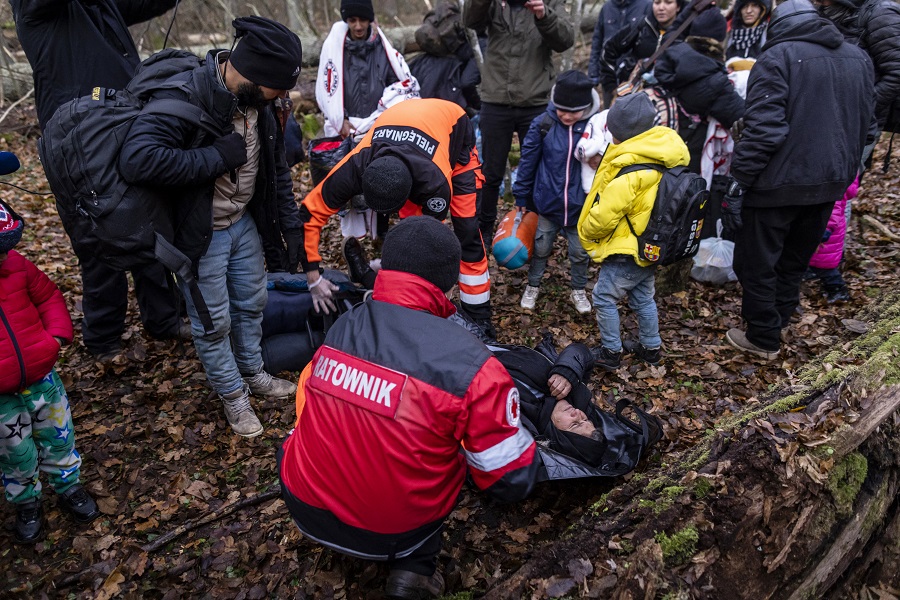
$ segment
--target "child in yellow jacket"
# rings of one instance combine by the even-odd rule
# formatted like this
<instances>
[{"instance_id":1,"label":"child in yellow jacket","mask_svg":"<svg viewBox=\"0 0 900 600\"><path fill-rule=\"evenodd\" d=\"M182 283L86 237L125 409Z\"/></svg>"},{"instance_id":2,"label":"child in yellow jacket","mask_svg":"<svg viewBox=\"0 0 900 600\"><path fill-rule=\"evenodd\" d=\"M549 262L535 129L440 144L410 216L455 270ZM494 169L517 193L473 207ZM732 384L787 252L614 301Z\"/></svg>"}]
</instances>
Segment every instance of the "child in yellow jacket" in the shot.
<instances>
[{"instance_id":1,"label":"child in yellow jacket","mask_svg":"<svg viewBox=\"0 0 900 600\"><path fill-rule=\"evenodd\" d=\"M639 342L625 342L624 348L646 362L655 365L661 361L661 345L654 285L655 265L639 258L637 237L647 226L657 193L662 174L652 169L638 170L616 177L622 168L639 163L658 163L668 168L689 164L690 156L686 145L674 130L654 124L657 119L656 110L646 94L638 93L617 99L608 113L607 128L614 137L600 164L578 222L578 232L582 243L592 260L602 264L592 297L600 332L601 346L595 353L596 365L610 371L619 368L623 347L617 303L627 295L630 306L637 316L639 329Z\"/></svg>"}]
</instances>

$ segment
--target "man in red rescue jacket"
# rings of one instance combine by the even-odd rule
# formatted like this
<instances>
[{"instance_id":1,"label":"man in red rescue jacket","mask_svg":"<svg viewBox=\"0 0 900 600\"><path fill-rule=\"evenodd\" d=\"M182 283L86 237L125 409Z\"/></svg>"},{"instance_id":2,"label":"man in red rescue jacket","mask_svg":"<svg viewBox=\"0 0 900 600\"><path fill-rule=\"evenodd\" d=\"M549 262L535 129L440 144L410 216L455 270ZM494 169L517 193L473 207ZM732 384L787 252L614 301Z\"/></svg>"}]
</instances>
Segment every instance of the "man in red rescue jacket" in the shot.
<instances>
[{"instance_id":1,"label":"man in red rescue jacket","mask_svg":"<svg viewBox=\"0 0 900 600\"><path fill-rule=\"evenodd\" d=\"M516 501L525 497L533 487L539 464L532 436L519 425L519 394L507 371L483 344L447 318L456 308L445 296L458 278L460 244L446 226L430 217L409 217L387 233L372 299L343 314L329 331L325 341L301 375L297 395L297 424L279 454L282 495L303 536L355 557L392 562L386 592L390 598L416 598L439 594L444 581L435 569L444 519L452 510L468 470L475 485L501 500Z\"/></svg>"},{"instance_id":2,"label":"man in red rescue jacket","mask_svg":"<svg viewBox=\"0 0 900 600\"><path fill-rule=\"evenodd\" d=\"M462 248L459 279L460 302L466 313L491 332L490 284L487 259L478 226L477 201L483 179L475 145L474 131L464 110L454 103L438 99L417 99L399 103L383 112L363 139L301 203L300 212L303 222L305 256L301 256L302 267L307 274L314 302L318 310L331 306L332 283L319 279L319 247L321 230L330 216L337 213L354 196L363 194L369 207L379 213L399 213L401 219L414 215L428 215L443 221L449 214L457 238Z\"/></svg>"}]
</instances>

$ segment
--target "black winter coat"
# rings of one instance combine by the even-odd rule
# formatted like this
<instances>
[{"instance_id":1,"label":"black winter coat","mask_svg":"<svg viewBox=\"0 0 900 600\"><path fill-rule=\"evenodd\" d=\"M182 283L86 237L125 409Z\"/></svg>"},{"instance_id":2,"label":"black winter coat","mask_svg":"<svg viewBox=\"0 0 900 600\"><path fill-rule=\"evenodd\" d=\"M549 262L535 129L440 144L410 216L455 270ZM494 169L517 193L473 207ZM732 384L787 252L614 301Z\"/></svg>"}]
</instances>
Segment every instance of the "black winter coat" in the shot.
<instances>
[{"instance_id":1,"label":"black winter coat","mask_svg":"<svg viewBox=\"0 0 900 600\"><path fill-rule=\"evenodd\" d=\"M424 53L409 62L410 71L419 83L421 98L437 98L453 102L465 109L469 107L480 111L481 101L477 87L481 82L481 75L470 46L464 43L454 55L438 56Z\"/></svg>"},{"instance_id":2,"label":"black winter coat","mask_svg":"<svg viewBox=\"0 0 900 600\"><path fill-rule=\"evenodd\" d=\"M638 61L650 57L657 49L661 39L661 35L658 23L650 8L643 19L620 30L605 42L603 47L601 59L605 66L616 74L616 79L619 84L627 81Z\"/></svg>"},{"instance_id":3,"label":"black winter coat","mask_svg":"<svg viewBox=\"0 0 900 600\"><path fill-rule=\"evenodd\" d=\"M376 110L385 88L398 80L391 66L379 35L375 35L374 40L352 40L348 34L345 41L344 54L344 109L347 116L356 117L367 117Z\"/></svg>"},{"instance_id":4,"label":"black winter coat","mask_svg":"<svg viewBox=\"0 0 900 600\"><path fill-rule=\"evenodd\" d=\"M213 230L212 202L215 180L226 172L224 161L212 144L214 136L181 119L167 115L144 114L136 118L120 151L119 168L124 179L132 184L158 187L161 193L170 197L175 229L174 244L194 262L195 267L208 248ZM298 208L293 196L290 171L286 161L283 135L271 104L260 112L258 122L261 147L259 169L254 193L248 205L262 239L269 271L287 271L287 257L280 232L302 229ZM232 116L237 107L237 98L218 82L216 55L222 50L213 50L208 54L204 65L175 77L184 79L184 89L166 90L155 97L179 98L202 108L221 126L223 132L232 129Z\"/></svg>"},{"instance_id":5,"label":"black winter coat","mask_svg":"<svg viewBox=\"0 0 900 600\"><path fill-rule=\"evenodd\" d=\"M867 51L874 64L875 74L875 112L879 126L883 129L893 106L892 122L900 122L900 4L893 0L869 0L859 9L859 22L861 30L860 46Z\"/></svg>"},{"instance_id":6,"label":"black winter coat","mask_svg":"<svg viewBox=\"0 0 900 600\"><path fill-rule=\"evenodd\" d=\"M867 55L858 48L845 42L836 27L825 18L814 17L805 21L786 20L769 29L769 39L749 77L744 132L735 147L731 168L732 176L747 189L744 207L773 207L820 204L838 201L856 176L862 152L873 116L872 88L874 83L873 67Z\"/></svg>"},{"instance_id":7,"label":"black winter coat","mask_svg":"<svg viewBox=\"0 0 900 600\"><path fill-rule=\"evenodd\" d=\"M744 101L736 91L728 77L724 64L694 49L689 42L676 42L657 59L654 74L659 83L668 91L676 96L681 105L687 112L698 115L703 119L710 117L717 119L724 127L728 128L744 115Z\"/></svg>"},{"instance_id":8,"label":"black winter coat","mask_svg":"<svg viewBox=\"0 0 900 600\"><path fill-rule=\"evenodd\" d=\"M118 89L125 88L141 60L127 27L163 14L175 5L175 0L95 0L90 2L78 0L10 0L19 40L32 67L35 89L35 99L39 121L42 126L49 120L60 105L89 93L96 86Z\"/></svg>"},{"instance_id":9,"label":"black winter coat","mask_svg":"<svg viewBox=\"0 0 900 600\"><path fill-rule=\"evenodd\" d=\"M616 87L615 72L604 64L601 57L606 41L624 28L637 25L645 16L650 6L649 0L609 0L602 5L593 33L588 74L595 83L601 83L604 88Z\"/></svg>"}]
</instances>

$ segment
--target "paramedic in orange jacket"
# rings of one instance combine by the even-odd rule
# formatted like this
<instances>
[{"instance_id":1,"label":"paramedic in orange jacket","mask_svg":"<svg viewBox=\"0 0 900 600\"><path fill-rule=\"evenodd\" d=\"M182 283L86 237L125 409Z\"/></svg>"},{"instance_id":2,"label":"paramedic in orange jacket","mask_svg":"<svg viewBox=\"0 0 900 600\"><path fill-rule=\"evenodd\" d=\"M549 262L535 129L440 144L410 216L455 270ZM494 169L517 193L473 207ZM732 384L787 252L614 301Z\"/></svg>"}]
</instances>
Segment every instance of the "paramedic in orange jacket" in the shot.
<instances>
[{"instance_id":1,"label":"paramedic in orange jacket","mask_svg":"<svg viewBox=\"0 0 900 600\"><path fill-rule=\"evenodd\" d=\"M459 280L459 294L462 307L473 319L491 331L490 282L486 254L479 230L477 206L483 179L475 145L474 130L464 110L454 103L438 99L416 99L395 104L381 115L357 147L333 168L329 174L301 203L305 253L301 259L317 311L333 309L333 285L319 276L319 247L321 230L330 216L337 213L354 195L363 194L369 207L380 213L399 213L400 219L414 215L428 215L443 221L450 214L453 229L462 247Z\"/></svg>"}]
</instances>

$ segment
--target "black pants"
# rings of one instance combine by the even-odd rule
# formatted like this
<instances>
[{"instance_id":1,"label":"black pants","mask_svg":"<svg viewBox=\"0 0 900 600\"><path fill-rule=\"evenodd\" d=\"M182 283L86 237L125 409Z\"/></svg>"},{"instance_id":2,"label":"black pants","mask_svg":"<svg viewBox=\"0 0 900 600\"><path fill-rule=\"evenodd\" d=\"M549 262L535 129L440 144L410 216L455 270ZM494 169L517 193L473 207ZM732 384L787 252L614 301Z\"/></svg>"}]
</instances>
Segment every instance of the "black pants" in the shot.
<instances>
[{"instance_id":1,"label":"black pants","mask_svg":"<svg viewBox=\"0 0 900 600\"><path fill-rule=\"evenodd\" d=\"M479 123L482 139L482 170L484 181L479 209L479 225L485 245L489 249L492 242L497 213L499 189L505 174L508 157L511 147L513 133L517 133L521 145L532 121L546 110L546 105L523 107L495 104L484 102L480 112Z\"/></svg>"},{"instance_id":2,"label":"black pants","mask_svg":"<svg viewBox=\"0 0 900 600\"><path fill-rule=\"evenodd\" d=\"M777 350L780 346L780 330L787 326L793 312L799 303L799 287L810 260L822 238L834 204L834 202L810 206L793 206L774 208L744 208L741 213L743 225L735 240L734 269L743 288L742 315L747 323L746 337L753 343L766 350Z\"/></svg>"},{"instance_id":3,"label":"black pants","mask_svg":"<svg viewBox=\"0 0 900 600\"><path fill-rule=\"evenodd\" d=\"M121 337L124 332L128 300L128 286L126 274L110 268L92 256L80 257L83 294L82 306L83 310L82 333L86 349L95 355L116 351L121 348ZM177 335L179 325L178 304L178 294L169 274L162 265L152 265L141 270L132 272L138 304L140 308L141 320L148 335L158 339L165 339Z\"/></svg>"}]
</instances>

